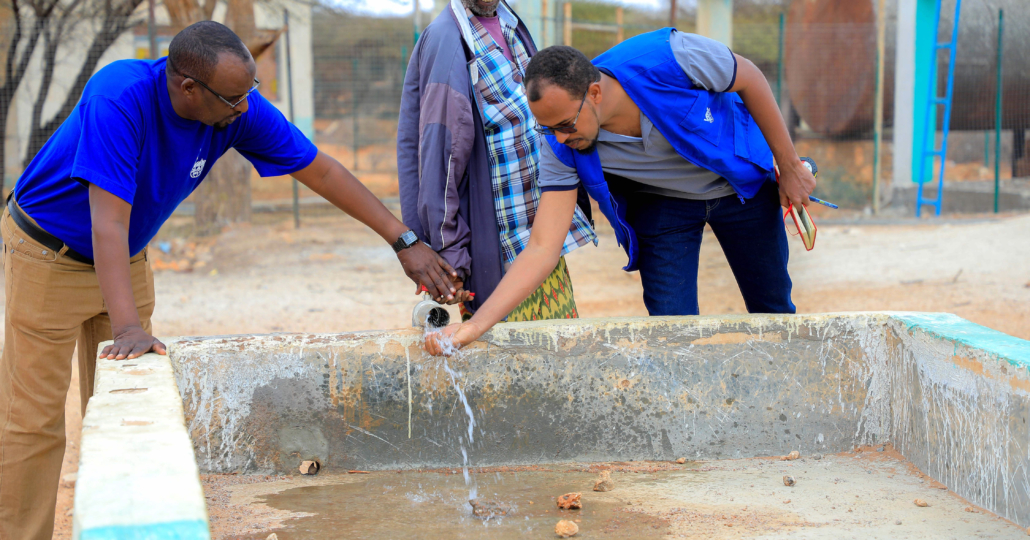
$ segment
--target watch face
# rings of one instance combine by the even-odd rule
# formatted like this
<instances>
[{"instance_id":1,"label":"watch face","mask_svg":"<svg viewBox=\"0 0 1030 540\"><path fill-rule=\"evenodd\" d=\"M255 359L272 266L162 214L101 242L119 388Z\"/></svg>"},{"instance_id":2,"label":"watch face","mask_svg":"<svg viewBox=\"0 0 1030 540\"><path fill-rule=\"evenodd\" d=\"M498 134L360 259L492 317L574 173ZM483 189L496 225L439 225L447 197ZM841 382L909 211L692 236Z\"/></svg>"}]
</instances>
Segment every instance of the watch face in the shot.
<instances>
[{"instance_id":1,"label":"watch face","mask_svg":"<svg viewBox=\"0 0 1030 540\"><path fill-rule=\"evenodd\" d=\"M393 249L397 252L412 246L419 241L417 235L413 231L409 230L402 234L393 245Z\"/></svg>"}]
</instances>

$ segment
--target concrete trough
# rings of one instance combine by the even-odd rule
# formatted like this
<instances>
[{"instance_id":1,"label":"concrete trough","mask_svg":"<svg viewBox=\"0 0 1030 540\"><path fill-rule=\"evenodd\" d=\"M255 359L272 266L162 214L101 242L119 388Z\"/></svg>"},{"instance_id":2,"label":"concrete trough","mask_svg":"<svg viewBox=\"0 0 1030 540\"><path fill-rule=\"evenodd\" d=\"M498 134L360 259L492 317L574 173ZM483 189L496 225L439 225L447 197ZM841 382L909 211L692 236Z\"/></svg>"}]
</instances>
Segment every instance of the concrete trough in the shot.
<instances>
[{"instance_id":1,"label":"concrete trough","mask_svg":"<svg viewBox=\"0 0 1030 540\"><path fill-rule=\"evenodd\" d=\"M97 390L85 417L75 508L75 538L207 538L207 520L198 473L294 473L302 460L317 460L325 471L401 469L627 460L665 460L683 456L700 460L848 451L859 445L890 443L919 468L971 502L1026 527L1030 524L1030 431L1030 343L946 314L898 313L855 313L799 316L745 316L609 319L502 324L454 358L427 357L420 349L420 330L316 335L233 336L171 339L168 358L150 354L134 361L99 361Z\"/></svg>"}]
</instances>

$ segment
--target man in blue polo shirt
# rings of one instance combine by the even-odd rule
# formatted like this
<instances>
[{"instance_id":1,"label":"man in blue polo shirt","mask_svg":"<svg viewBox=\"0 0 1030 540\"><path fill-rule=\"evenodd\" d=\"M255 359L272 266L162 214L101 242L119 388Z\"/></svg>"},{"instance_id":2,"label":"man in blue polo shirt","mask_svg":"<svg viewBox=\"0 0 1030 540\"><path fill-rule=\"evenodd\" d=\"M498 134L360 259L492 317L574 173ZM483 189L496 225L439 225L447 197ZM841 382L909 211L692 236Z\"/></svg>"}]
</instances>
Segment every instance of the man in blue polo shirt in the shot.
<instances>
[{"instance_id":1,"label":"man in blue polo shirt","mask_svg":"<svg viewBox=\"0 0 1030 540\"><path fill-rule=\"evenodd\" d=\"M115 62L91 77L75 110L26 168L0 220L3 238L6 297L5 341L0 368L0 539L50 539L52 532L57 488L65 444L64 405L72 371L68 361L78 341L79 373L83 409L93 389L98 343L115 339L100 355L117 359L133 358L152 350L164 355L166 347L152 336L150 320L154 305L154 287L145 247L172 212L202 181L216 160L232 146L248 159L262 176L289 174L372 229L393 246L407 275L418 285L425 285L434 297L453 298L454 270L426 246L337 161L323 154L257 92L256 64L239 38L223 25L208 21L189 26L171 41L168 59Z\"/></svg>"}]
</instances>

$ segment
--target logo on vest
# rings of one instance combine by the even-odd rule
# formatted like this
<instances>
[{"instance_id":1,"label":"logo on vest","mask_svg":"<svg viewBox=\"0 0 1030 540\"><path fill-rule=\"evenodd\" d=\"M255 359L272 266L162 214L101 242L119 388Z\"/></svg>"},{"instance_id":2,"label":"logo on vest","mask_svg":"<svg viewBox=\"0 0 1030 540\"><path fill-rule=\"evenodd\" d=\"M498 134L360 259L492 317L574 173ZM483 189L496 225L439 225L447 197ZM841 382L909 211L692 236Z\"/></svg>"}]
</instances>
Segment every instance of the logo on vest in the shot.
<instances>
[{"instance_id":1,"label":"logo on vest","mask_svg":"<svg viewBox=\"0 0 1030 540\"><path fill-rule=\"evenodd\" d=\"M194 164L190 174L191 178L198 178L203 171L206 161L205 159L200 159Z\"/></svg>"},{"instance_id":2,"label":"logo on vest","mask_svg":"<svg viewBox=\"0 0 1030 540\"><path fill-rule=\"evenodd\" d=\"M705 116L704 121L710 123L714 123L714 118L711 112L710 108L706 108L706 112Z\"/></svg>"}]
</instances>

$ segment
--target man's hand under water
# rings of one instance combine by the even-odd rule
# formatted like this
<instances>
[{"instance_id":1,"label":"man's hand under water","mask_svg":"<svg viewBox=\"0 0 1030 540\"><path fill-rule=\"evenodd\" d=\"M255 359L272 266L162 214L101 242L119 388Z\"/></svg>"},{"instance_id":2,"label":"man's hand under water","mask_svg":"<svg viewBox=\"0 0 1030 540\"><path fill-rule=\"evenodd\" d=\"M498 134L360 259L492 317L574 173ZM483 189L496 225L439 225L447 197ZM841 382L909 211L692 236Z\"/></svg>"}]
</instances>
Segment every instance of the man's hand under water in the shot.
<instances>
[{"instance_id":1,"label":"man's hand under water","mask_svg":"<svg viewBox=\"0 0 1030 540\"><path fill-rule=\"evenodd\" d=\"M432 356L452 356L461 348L479 338L486 331L471 321L467 321L463 323L453 324L439 330L425 334L424 349Z\"/></svg>"}]
</instances>

